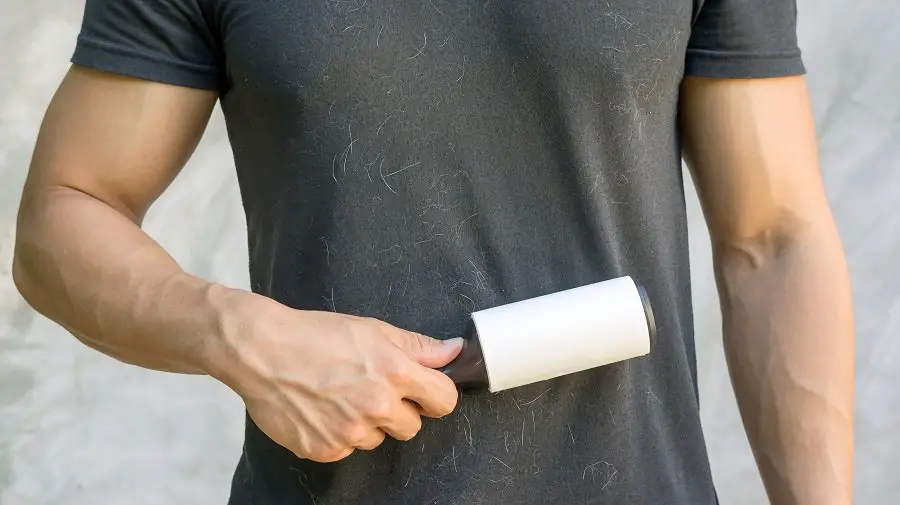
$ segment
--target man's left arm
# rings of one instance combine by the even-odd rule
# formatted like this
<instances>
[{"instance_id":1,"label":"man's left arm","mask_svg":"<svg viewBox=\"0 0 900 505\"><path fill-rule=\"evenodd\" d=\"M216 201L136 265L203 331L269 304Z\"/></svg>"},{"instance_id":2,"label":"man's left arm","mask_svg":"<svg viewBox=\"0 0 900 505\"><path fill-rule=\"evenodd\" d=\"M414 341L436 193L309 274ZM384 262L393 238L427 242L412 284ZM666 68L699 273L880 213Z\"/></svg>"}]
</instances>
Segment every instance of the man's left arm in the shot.
<instances>
[{"instance_id":1,"label":"man's left arm","mask_svg":"<svg viewBox=\"0 0 900 505\"><path fill-rule=\"evenodd\" d=\"M683 84L680 107L686 159L697 186L713 245L715 270L721 303L726 356L744 425L772 505L848 505L852 503L853 449L854 344L850 282L846 261L821 180L812 113L803 76L759 79L718 79L687 77Z\"/></svg>"}]
</instances>

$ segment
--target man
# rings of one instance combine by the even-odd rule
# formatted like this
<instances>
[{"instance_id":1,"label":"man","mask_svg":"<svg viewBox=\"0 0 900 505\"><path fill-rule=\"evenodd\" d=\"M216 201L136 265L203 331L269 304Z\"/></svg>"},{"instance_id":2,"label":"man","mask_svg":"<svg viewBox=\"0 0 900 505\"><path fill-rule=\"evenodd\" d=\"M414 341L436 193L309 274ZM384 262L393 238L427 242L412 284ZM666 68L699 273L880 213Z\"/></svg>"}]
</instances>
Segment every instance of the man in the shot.
<instances>
[{"instance_id":1,"label":"man","mask_svg":"<svg viewBox=\"0 0 900 505\"><path fill-rule=\"evenodd\" d=\"M744 421L771 501L777 505L845 505L852 502L853 335L849 284L843 254L820 179L814 131L796 36L793 0L525 2L359 0L318 2L215 0L88 0L73 64L47 111L24 192L15 257L15 280L29 303L95 349L133 365L170 372L208 374L232 388L247 404L246 445L233 480L230 504L716 504L699 417L685 213L680 166L683 148L699 189L714 244L728 360ZM458 391L438 369L456 357L470 312L623 275L631 275L646 286L656 313L660 336L649 356L493 395ZM187 274L139 228L143 215L190 157L217 100L225 113L247 218L252 293L226 288Z\"/></svg>"}]
</instances>

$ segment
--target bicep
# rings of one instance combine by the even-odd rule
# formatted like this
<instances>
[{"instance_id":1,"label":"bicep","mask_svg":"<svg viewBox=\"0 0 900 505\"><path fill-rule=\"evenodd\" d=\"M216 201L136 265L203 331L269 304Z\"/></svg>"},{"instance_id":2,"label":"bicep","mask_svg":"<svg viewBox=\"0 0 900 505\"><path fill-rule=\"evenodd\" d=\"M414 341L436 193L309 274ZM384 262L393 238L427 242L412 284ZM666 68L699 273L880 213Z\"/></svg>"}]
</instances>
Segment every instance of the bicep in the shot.
<instances>
[{"instance_id":1,"label":"bicep","mask_svg":"<svg viewBox=\"0 0 900 505\"><path fill-rule=\"evenodd\" d=\"M680 109L685 158L695 181L714 245L737 244L775 235L792 234L827 217L829 211L819 170L814 123L804 77L796 76L770 79L720 79L686 78L683 84Z\"/></svg>"},{"instance_id":2,"label":"bicep","mask_svg":"<svg viewBox=\"0 0 900 505\"><path fill-rule=\"evenodd\" d=\"M60 189L71 189L91 196L112 206L136 222L140 220L150 205L173 180L195 148L204 130L216 100L216 92L148 81L76 66L69 70L48 107L38 138L23 198L23 204L36 199L40 195Z\"/></svg>"}]
</instances>

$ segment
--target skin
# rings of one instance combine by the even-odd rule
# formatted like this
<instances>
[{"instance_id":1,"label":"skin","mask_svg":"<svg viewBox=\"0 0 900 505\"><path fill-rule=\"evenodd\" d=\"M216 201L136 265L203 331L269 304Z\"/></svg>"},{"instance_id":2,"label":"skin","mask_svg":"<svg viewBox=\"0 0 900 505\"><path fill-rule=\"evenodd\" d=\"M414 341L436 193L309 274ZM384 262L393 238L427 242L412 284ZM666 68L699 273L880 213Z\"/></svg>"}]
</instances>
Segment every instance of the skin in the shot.
<instances>
[{"instance_id":1,"label":"skin","mask_svg":"<svg viewBox=\"0 0 900 505\"><path fill-rule=\"evenodd\" d=\"M179 172L201 137L217 95L72 67L49 107L40 133L20 208L13 276L22 294L35 309L62 325L86 345L126 363L169 372L207 374L226 384L244 399L251 416L270 437L299 456L319 461L335 461L358 449L374 449L387 434L408 441L421 427L420 415L438 417L451 412L458 398L454 384L436 369L450 362L460 351L458 340L447 344L378 321L330 313L292 310L262 296L213 284L185 273L139 226L145 212ZM686 79L681 104L686 153L711 231L725 323L726 355L749 438L773 505L851 504L852 468L853 338L849 283L845 261L819 175L812 118L803 78L740 81Z\"/></svg>"},{"instance_id":2,"label":"skin","mask_svg":"<svg viewBox=\"0 0 900 505\"><path fill-rule=\"evenodd\" d=\"M461 349L461 341L442 342L374 320L324 312L293 310L264 297L210 283L185 273L159 245L140 229L141 220L152 203L172 181L196 147L216 101L216 94L121 77L82 68L71 68L51 102L40 131L19 214L13 272L17 288L35 309L66 328L83 343L120 361L155 370L210 375L233 389L245 402L249 413L265 434L300 457L323 462L339 460L357 449L375 449L388 434L400 440L409 440L421 429L421 416L440 417L452 412L457 400L456 386L436 369L452 361Z\"/></svg>"},{"instance_id":3,"label":"skin","mask_svg":"<svg viewBox=\"0 0 900 505\"><path fill-rule=\"evenodd\" d=\"M791 78L744 80L685 79L681 96L681 114L686 158L696 183L713 244L715 269L723 316L725 353L743 421L772 505L848 505L852 503L853 459L854 346L851 292L846 261L821 180L813 119L804 78Z\"/></svg>"}]
</instances>

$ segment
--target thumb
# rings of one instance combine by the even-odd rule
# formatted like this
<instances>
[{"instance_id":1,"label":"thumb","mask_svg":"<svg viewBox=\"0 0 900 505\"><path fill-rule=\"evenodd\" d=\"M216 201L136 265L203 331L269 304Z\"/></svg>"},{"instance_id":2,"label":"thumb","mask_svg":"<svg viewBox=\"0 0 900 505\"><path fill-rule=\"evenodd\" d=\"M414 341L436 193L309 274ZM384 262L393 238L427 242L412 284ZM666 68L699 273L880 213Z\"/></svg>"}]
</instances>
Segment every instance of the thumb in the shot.
<instances>
[{"instance_id":1,"label":"thumb","mask_svg":"<svg viewBox=\"0 0 900 505\"><path fill-rule=\"evenodd\" d=\"M396 343L408 356L422 365L431 368L440 368L445 366L455 359L462 350L463 338L456 338L448 340L439 340L415 332L403 331Z\"/></svg>"}]
</instances>

